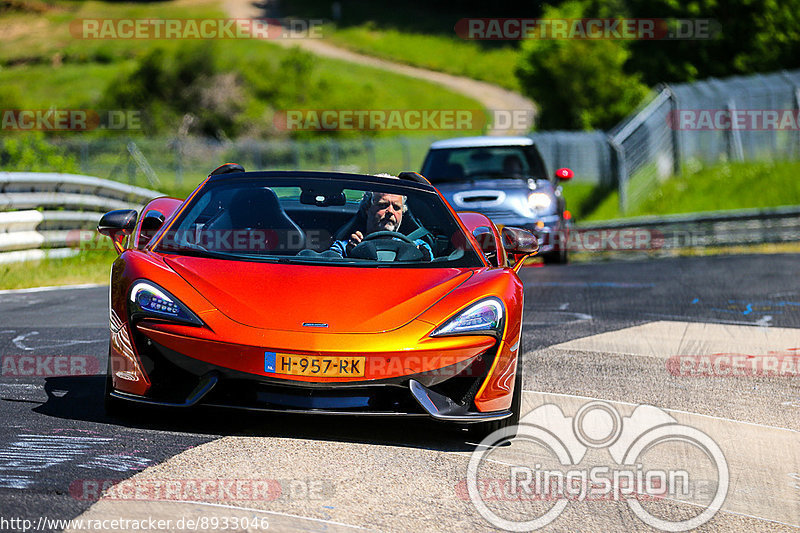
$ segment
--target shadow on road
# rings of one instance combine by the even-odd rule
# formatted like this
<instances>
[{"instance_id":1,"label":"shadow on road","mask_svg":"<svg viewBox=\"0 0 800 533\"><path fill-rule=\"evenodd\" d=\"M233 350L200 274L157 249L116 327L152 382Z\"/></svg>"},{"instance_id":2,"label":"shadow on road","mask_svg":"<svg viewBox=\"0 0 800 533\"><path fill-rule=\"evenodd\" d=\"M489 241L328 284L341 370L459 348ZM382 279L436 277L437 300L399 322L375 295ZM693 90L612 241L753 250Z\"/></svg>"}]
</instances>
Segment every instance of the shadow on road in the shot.
<instances>
[{"instance_id":1,"label":"shadow on road","mask_svg":"<svg viewBox=\"0 0 800 533\"><path fill-rule=\"evenodd\" d=\"M213 436L255 436L364 443L445 451L472 451L476 445L469 442L466 433L455 427L422 418L380 418L339 415L331 416L258 412L206 407L184 408L162 408L133 404L132 413L113 418L105 413L103 403L105 375L54 377L45 379L46 402L35 408L34 412L51 417L152 430Z\"/></svg>"}]
</instances>

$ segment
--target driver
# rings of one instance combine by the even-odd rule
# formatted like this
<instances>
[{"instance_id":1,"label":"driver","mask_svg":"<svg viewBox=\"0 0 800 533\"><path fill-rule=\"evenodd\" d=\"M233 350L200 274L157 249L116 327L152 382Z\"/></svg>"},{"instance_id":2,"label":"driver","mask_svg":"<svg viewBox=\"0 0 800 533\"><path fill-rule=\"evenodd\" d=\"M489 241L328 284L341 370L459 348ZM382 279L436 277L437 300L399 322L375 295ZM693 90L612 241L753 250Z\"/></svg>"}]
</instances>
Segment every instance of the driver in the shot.
<instances>
[{"instance_id":1,"label":"driver","mask_svg":"<svg viewBox=\"0 0 800 533\"><path fill-rule=\"evenodd\" d=\"M407 209L404 196L394 194L375 192L366 192L362 203L366 208L366 227L364 232L357 230L351 234L349 240L341 240L334 242L330 249L343 257L347 257L354 247L363 241L365 235L380 231L390 231L397 232L402 222L403 214ZM425 260L430 261L433 255L430 245L422 239L415 239L414 243L423 253Z\"/></svg>"}]
</instances>

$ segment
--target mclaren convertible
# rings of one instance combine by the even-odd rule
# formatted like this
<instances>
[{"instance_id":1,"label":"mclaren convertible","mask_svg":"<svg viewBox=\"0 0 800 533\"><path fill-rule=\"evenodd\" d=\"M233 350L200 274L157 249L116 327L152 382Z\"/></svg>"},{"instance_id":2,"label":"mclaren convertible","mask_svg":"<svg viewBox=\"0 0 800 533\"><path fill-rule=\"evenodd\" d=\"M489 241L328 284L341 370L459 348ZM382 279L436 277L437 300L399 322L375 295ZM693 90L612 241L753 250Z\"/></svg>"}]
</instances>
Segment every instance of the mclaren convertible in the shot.
<instances>
[{"instance_id":1,"label":"mclaren convertible","mask_svg":"<svg viewBox=\"0 0 800 533\"><path fill-rule=\"evenodd\" d=\"M119 210L104 214L97 230L110 238L119 255L112 266L110 284L110 347L105 399L109 412L132 411L137 403L188 409L198 405L300 413L427 417L461 426L479 434L517 424L520 409L522 372L520 354L524 288L517 273L525 258L538 250L535 236L524 230L506 226L500 231L484 214L455 212L439 192L422 175L409 171L398 176L296 171L245 172L240 165L226 164L214 171L184 200L163 197L152 200L141 211Z\"/></svg>"}]
</instances>

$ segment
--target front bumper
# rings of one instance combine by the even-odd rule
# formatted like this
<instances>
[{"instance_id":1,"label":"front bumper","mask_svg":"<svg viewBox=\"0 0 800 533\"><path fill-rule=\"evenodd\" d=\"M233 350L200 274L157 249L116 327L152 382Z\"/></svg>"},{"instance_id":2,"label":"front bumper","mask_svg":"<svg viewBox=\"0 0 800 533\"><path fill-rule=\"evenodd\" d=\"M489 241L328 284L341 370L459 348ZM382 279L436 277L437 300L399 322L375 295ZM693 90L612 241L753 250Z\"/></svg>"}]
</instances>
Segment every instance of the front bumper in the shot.
<instances>
[{"instance_id":1,"label":"front bumper","mask_svg":"<svg viewBox=\"0 0 800 533\"><path fill-rule=\"evenodd\" d=\"M203 360L201 354L210 352L209 345L203 351L198 339L181 338L177 343L172 336L158 335L157 326L143 324L136 328L133 339L142 370L151 385L144 391L114 389L110 394L117 399L159 406L184 408L199 405L271 412L366 415L371 416L422 416L444 421L467 423L502 419L512 414L507 410L481 412L474 408L475 397L490 372L500 341L492 341L478 349L474 348L454 364L413 373L376 378L338 381L300 380L257 371L241 363L235 369L234 359L249 359L240 346L228 345L228 356L217 360L207 357ZM186 355L176 350L176 344L194 347L186 353L197 353L198 357ZM171 347L159 341L173 340ZM252 348L260 352L263 359L263 348ZM475 345L478 339L474 337L469 341Z\"/></svg>"},{"instance_id":2,"label":"front bumper","mask_svg":"<svg viewBox=\"0 0 800 533\"><path fill-rule=\"evenodd\" d=\"M361 410L343 409L342 402L330 402L331 398L322 396L306 397L306 407L296 406L288 408L279 401L281 397L280 393L271 393L272 404L266 398L262 405L256 404L249 405L226 403L204 402L205 398L213 391L219 382L219 377L213 373L202 378L195 389L184 402L172 403L118 391L113 391L110 395L118 399L151 405L166 407L190 407L201 403L213 407L234 408L257 411L333 415L337 414L379 416L407 416L430 417L440 421L466 423L486 422L504 419L512 415L510 410L486 413L471 411L446 396L426 387L414 379L408 379L408 390L420 409L408 404L409 409L377 410ZM366 407L371 394L363 389L359 395L349 397L348 408L360 404ZM399 386L396 394L402 393ZM282 398L290 400L290 395ZM395 403L395 407L400 407L400 403ZM332 403L326 407L324 403Z\"/></svg>"}]
</instances>

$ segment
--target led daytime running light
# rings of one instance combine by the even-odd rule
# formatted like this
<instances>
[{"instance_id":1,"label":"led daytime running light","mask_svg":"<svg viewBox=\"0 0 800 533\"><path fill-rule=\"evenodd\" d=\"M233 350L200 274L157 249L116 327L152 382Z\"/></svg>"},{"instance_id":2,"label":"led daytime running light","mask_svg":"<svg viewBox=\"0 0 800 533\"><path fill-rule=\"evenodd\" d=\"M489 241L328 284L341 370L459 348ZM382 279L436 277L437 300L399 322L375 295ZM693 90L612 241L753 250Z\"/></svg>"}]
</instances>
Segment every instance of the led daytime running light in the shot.
<instances>
[{"instance_id":1,"label":"led daytime running light","mask_svg":"<svg viewBox=\"0 0 800 533\"><path fill-rule=\"evenodd\" d=\"M451 335L475 333L480 333L490 331L498 331L502 326L504 314L504 310L500 301L493 298L480 301L467 308L434 331L431 336Z\"/></svg>"}]
</instances>

